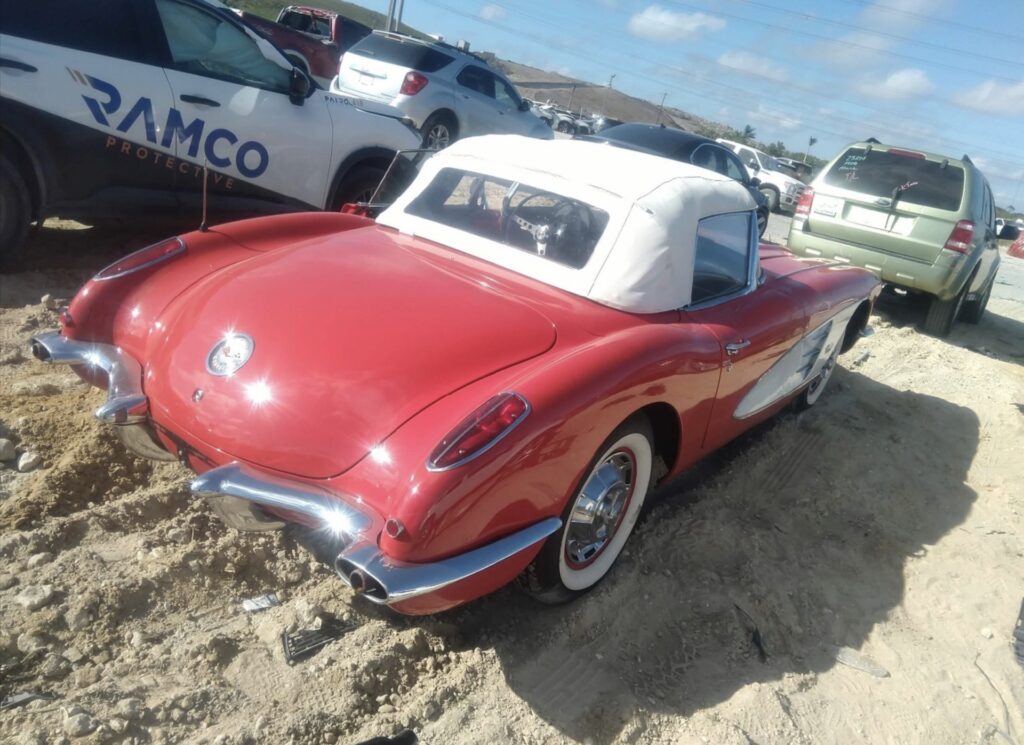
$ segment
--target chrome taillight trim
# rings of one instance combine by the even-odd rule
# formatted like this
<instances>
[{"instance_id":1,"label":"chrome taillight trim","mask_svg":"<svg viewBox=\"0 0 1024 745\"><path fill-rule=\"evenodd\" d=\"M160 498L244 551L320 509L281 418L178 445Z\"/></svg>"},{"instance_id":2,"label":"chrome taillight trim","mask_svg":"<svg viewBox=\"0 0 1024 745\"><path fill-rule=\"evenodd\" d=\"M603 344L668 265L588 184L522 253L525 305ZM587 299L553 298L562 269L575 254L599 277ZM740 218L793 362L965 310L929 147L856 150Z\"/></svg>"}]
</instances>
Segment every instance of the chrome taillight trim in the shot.
<instances>
[{"instance_id":1,"label":"chrome taillight trim","mask_svg":"<svg viewBox=\"0 0 1024 745\"><path fill-rule=\"evenodd\" d=\"M436 462L444 457L458 441L458 436L454 438L451 444L435 456L432 452L425 462L426 469L431 472L445 472L462 466L481 456L493 448L515 429L532 413L532 406L524 396L514 391L503 391L492 398L500 399L486 412L484 416L488 415L504 402L503 397L510 395L520 400L526 406L523 414L502 432L482 448L453 463L446 466L436 466Z\"/></svg>"},{"instance_id":2,"label":"chrome taillight trim","mask_svg":"<svg viewBox=\"0 0 1024 745\"><path fill-rule=\"evenodd\" d=\"M123 277L150 267L174 257L186 251L186 244L182 238L177 237L148 245L129 254L115 261L98 271L93 277L93 281L106 281ZM146 251L156 246L165 244L175 240L178 245L174 250L134 267L107 276L103 276L108 270L132 256Z\"/></svg>"}]
</instances>

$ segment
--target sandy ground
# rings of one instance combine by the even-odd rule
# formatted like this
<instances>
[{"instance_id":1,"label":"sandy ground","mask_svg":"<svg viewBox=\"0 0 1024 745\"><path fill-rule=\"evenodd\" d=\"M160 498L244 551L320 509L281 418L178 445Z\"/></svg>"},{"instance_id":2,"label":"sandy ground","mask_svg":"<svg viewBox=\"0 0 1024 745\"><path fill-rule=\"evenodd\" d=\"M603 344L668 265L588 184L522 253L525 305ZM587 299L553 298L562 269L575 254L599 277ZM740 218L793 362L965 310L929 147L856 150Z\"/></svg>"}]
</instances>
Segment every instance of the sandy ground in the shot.
<instances>
[{"instance_id":1,"label":"sandy ground","mask_svg":"<svg viewBox=\"0 0 1024 745\"><path fill-rule=\"evenodd\" d=\"M1013 743L1024 744L1024 671L1014 659L1009 642L1024 590L1024 260L1005 259L1004 278L980 326L961 325L943 342L918 333L922 308L889 301L871 321L877 332L844 357L820 406L802 415L786 414L738 441L662 491L615 570L595 592L568 607L542 607L510 588L434 619L393 618L364 603L281 535L240 534L222 527L203 504L189 498L184 468L135 460L89 413L103 397L62 369L47 368L22 354L28 334L57 325L40 296L68 297L89 273L148 237L51 223L34 236L23 264L0 278L0 435L42 458L42 466L26 474L0 465L0 697L29 690L54 697L0 712L0 742L348 743L411 726L425 743ZM285 664L279 633L311 624L320 608L350 622L353 630L305 662ZM284 604L253 616L239 609L239 600L269 591L277 592Z\"/></svg>"}]
</instances>

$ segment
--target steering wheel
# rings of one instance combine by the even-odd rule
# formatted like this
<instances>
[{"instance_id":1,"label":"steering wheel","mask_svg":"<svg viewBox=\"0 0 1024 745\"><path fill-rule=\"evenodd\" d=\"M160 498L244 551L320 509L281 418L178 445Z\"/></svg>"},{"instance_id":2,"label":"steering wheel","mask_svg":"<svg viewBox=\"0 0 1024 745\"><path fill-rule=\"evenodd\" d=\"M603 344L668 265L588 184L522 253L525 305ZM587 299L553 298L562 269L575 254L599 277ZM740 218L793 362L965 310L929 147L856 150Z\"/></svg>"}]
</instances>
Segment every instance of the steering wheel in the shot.
<instances>
[{"instance_id":1,"label":"steering wheel","mask_svg":"<svg viewBox=\"0 0 1024 745\"><path fill-rule=\"evenodd\" d=\"M588 207L576 201L546 192L540 192L527 197L509 211L505 219L502 233L503 241L513 243L514 230L524 231L533 238L537 255L542 256L554 255L575 266L578 259L585 256L589 237L593 226L593 215ZM525 219L518 213L531 202L542 198L555 201L540 221L534 222Z\"/></svg>"}]
</instances>

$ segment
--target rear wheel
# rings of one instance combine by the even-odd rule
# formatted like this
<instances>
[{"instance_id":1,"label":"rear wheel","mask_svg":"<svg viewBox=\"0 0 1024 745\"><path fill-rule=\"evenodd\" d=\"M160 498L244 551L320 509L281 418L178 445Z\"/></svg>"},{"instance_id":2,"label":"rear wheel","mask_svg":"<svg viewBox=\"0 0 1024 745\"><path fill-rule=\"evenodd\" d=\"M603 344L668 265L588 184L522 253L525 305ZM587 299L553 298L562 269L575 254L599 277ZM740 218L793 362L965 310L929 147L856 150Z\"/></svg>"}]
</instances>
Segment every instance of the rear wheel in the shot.
<instances>
[{"instance_id":1,"label":"rear wheel","mask_svg":"<svg viewBox=\"0 0 1024 745\"><path fill-rule=\"evenodd\" d=\"M591 589L609 572L629 537L651 486L653 458L653 434L647 418L637 414L619 426L601 447L562 515L563 527L545 543L537 557L521 578L520 583L528 593L543 602L555 604L569 601Z\"/></svg>"},{"instance_id":2,"label":"rear wheel","mask_svg":"<svg viewBox=\"0 0 1024 745\"><path fill-rule=\"evenodd\" d=\"M575 134L576 129L570 122L564 121L559 121L556 127L557 131L562 133L571 134Z\"/></svg>"},{"instance_id":3,"label":"rear wheel","mask_svg":"<svg viewBox=\"0 0 1024 745\"><path fill-rule=\"evenodd\" d=\"M28 187L14 164L5 156L0 153L0 265L12 257L22 245L26 236L31 216L31 202Z\"/></svg>"},{"instance_id":4,"label":"rear wheel","mask_svg":"<svg viewBox=\"0 0 1024 745\"><path fill-rule=\"evenodd\" d=\"M965 323L975 324L979 323L986 309L991 293L994 282L994 276L987 284L981 293L972 301L965 301L960 317Z\"/></svg>"},{"instance_id":5,"label":"rear wheel","mask_svg":"<svg viewBox=\"0 0 1024 745\"><path fill-rule=\"evenodd\" d=\"M335 197L334 209L339 209L347 203L369 202L384 176L385 169L375 166L357 166L342 180Z\"/></svg>"},{"instance_id":6,"label":"rear wheel","mask_svg":"<svg viewBox=\"0 0 1024 745\"><path fill-rule=\"evenodd\" d=\"M767 227L769 219L769 211L767 208L763 209L759 208L756 213L758 228L758 237L763 237Z\"/></svg>"},{"instance_id":7,"label":"rear wheel","mask_svg":"<svg viewBox=\"0 0 1024 745\"><path fill-rule=\"evenodd\" d=\"M924 331L930 335L942 338L949 334L955 321L963 306L968 289L969 281L954 297L947 300L942 300L936 297L932 297L923 326Z\"/></svg>"},{"instance_id":8,"label":"rear wheel","mask_svg":"<svg viewBox=\"0 0 1024 745\"><path fill-rule=\"evenodd\" d=\"M780 201L780 196L778 191L771 187L763 186L758 189L766 199L768 208L770 212L775 212L778 210Z\"/></svg>"},{"instance_id":9,"label":"rear wheel","mask_svg":"<svg viewBox=\"0 0 1024 745\"><path fill-rule=\"evenodd\" d=\"M444 113L435 113L428 118L422 129L424 147L436 150L444 149L458 138L457 124L451 115Z\"/></svg>"}]
</instances>

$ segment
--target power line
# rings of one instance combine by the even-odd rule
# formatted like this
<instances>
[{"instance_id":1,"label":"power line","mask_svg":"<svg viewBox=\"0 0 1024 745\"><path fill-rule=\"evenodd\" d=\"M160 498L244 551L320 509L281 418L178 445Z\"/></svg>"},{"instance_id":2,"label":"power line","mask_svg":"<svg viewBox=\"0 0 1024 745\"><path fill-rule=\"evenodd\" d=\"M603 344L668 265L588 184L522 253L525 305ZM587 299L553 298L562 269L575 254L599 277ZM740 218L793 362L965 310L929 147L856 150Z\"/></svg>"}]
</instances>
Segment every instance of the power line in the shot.
<instances>
[{"instance_id":1,"label":"power line","mask_svg":"<svg viewBox=\"0 0 1024 745\"><path fill-rule=\"evenodd\" d=\"M1014 83L1020 82L1017 78L1002 75L979 71L903 53L846 40L833 38L822 34L790 28L725 12L716 8L712 13L728 18L789 34L797 35L826 41L830 43L870 52L876 54L880 53L934 66L979 76L986 76ZM705 8L676 0L662 0L667 4L700 12L708 12Z\"/></svg>"},{"instance_id":2,"label":"power line","mask_svg":"<svg viewBox=\"0 0 1024 745\"><path fill-rule=\"evenodd\" d=\"M952 48L936 43L914 39L901 35L841 21L811 15L805 12L793 10L754 0L743 0L744 4L769 10L773 12L782 13L796 16L814 23L826 24L908 43L932 49L937 49L947 54L954 54L961 57L965 56L972 57L1002 64L1024 67L1024 61L1016 60L1009 60L960 49Z\"/></svg>"},{"instance_id":3,"label":"power line","mask_svg":"<svg viewBox=\"0 0 1024 745\"><path fill-rule=\"evenodd\" d=\"M632 59L667 68L697 80L705 81L714 87L718 95L698 92L679 83L672 87L706 99L731 105L747 106L752 98L759 99L764 94L695 73L692 69L687 69L610 47L613 52ZM487 21L447 6L440 5L465 17L485 23L505 32L526 37L546 46L555 44L565 53L611 69L617 68L578 53L564 45L493 22ZM824 117L844 126L863 128L865 123L836 114L825 114L813 109L803 100L786 101L782 95L775 95L776 100L799 110L793 113L820 118ZM999 161L1016 166L1024 165L1008 154L994 148L958 140L935 134L928 134L933 139L947 143L952 146L973 151L983 151L997 157ZM787 82L784 91L797 90L838 103L856 106L886 115L893 113L883 109L821 93L811 88ZM695 57L732 71L753 75L778 83L776 79L731 66L695 53L690 53ZM552 19L536 16L516 8L496 3L505 9L546 26L552 25ZM761 116L772 119L783 125L787 117L761 111ZM631 71L630 75L661 84L665 81ZM849 134L830 131L818 126L817 130L850 140ZM889 127L894 132L904 132L907 137L920 136L913 130ZM722 88L736 91L742 97L724 98ZM591 34L590 38L597 38L601 35Z\"/></svg>"},{"instance_id":4,"label":"power line","mask_svg":"<svg viewBox=\"0 0 1024 745\"><path fill-rule=\"evenodd\" d=\"M917 19L934 24L947 26L960 31L967 31L984 35L988 37L999 37L1016 43L1020 42L1020 36L1001 32L991 29L962 23L958 21L951 21L927 14L893 7L870 0L837 0L842 2L856 6Z\"/></svg>"}]
</instances>

